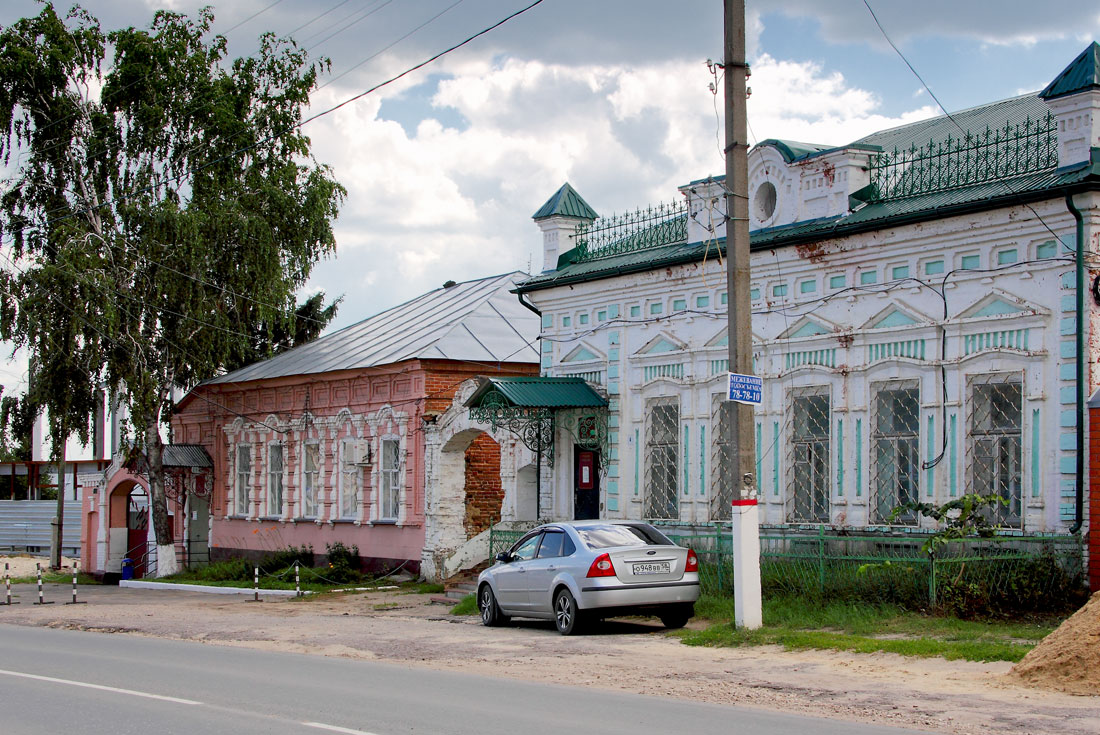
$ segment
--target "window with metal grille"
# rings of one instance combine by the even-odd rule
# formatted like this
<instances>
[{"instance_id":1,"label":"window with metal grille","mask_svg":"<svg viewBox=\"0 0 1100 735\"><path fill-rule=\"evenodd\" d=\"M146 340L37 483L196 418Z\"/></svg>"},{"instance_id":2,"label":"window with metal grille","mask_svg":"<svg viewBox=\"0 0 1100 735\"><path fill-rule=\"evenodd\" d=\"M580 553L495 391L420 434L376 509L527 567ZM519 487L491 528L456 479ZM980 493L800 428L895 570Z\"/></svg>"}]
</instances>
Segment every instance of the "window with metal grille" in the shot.
<instances>
[{"instance_id":1,"label":"window with metal grille","mask_svg":"<svg viewBox=\"0 0 1100 735\"><path fill-rule=\"evenodd\" d=\"M249 515L249 497L251 466L251 445L241 444L237 446L237 464L236 511L237 515Z\"/></svg>"},{"instance_id":2,"label":"window with metal grille","mask_svg":"<svg viewBox=\"0 0 1100 735\"><path fill-rule=\"evenodd\" d=\"M679 418L679 398L659 398L648 402L645 451L646 457L645 517L653 519L679 519L679 440L678 436Z\"/></svg>"},{"instance_id":3,"label":"window with metal grille","mask_svg":"<svg viewBox=\"0 0 1100 735\"><path fill-rule=\"evenodd\" d=\"M732 503L734 491L732 476L728 469L732 466L732 448L729 440L731 434L735 413L735 405L722 394L712 396L711 430L712 436L710 520L729 520L732 515Z\"/></svg>"},{"instance_id":4,"label":"window with metal grille","mask_svg":"<svg viewBox=\"0 0 1100 735\"><path fill-rule=\"evenodd\" d=\"M268 479L267 514L271 516L282 515L283 511L283 444L271 444L268 448L269 453L268 462Z\"/></svg>"},{"instance_id":5,"label":"window with metal grille","mask_svg":"<svg viewBox=\"0 0 1100 735\"><path fill-rule=\"evenodd\" d=\"M356 458L355 451L357 444L355 439L347 439L343 443L341 480L339 490L339 513L341 518L352 518L358 514L360 468L355 462Z\"/></svg>"},{"instance_id":6,"label":"window with metal grille","mask_svg":"<svg viewBox=\"0 0 1100 735\"><path fill-rule=\"evenodd\" d=\"M401 488L400 477L400 459L399 442L395 440L383 440L381 447L382 454L381 475L381 519L398 519L399 498Z\"/></svg>"},{"instance_id":7,"label":"window with metal grille","mask_svg":"<svg viewBox=\"0 0 1100 735\"><path fill-rule=\"evenodd\" d=\"M830 398L827 387L796 389L791 396L789 443L790 451L790 484L788 520L792 522L808 522L823 523L829 521L830 507Z\"/></svg>"},{"instance_id":8,"label":"window with metal grille","mask_svg":"<svg viewBox=\"0 0 1100 735\"><path fill-rule=\"evenodd\" d=\"M872 495L870 512L872 523L888 523L895 508L918 501L920 465L919 454L919 385L917 381L893 381L872 385L871 481ZM909 510L900 513L892 522L903 525L914 525L917 518L915 511Z\"/></svg>"},{"instance_id":9,"label":"window with metal grille","mask_svg":"<svg viewBox=\"0 0 1100 735\"><path fill-rule=\"evenodd\" d=\"M1000 495L1008 504L995 506L989 513L993 522L1010 527L1022 527L1022 377L1018 374L996 374L969 377L970 415L968 449L970 455L968 465L969 491L980 495Z\"/></svg>"},{"instance_id":10,"label":"window with metal grille","mask_svg":"<svg viewBox=\"0 0 1100 735\"><path fill-rule=\"evenodd\" d=\"M317 508L320 461L320 445L314 441L303 445L303 467L301 511L303 517L311 518L317 516Z\"/></svg>"}]
</instances>

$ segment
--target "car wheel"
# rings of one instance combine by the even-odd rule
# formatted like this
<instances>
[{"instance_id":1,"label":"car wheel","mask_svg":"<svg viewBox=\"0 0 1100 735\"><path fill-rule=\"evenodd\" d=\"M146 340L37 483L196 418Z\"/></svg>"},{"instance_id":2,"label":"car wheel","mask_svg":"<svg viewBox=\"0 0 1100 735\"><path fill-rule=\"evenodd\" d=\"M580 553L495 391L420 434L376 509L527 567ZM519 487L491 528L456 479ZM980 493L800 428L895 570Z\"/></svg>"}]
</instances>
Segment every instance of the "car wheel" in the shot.
<instances>
[{"instance_id":1,"label":"car wheel","mask_svg":"<svg viewBox=\"0 0 1100 735\"><path fill-rule=\"evenodd\" d=\"M506 616L502 614L493 592L489 584L483 584L479 591L477 603L483 625L490 627L496 627L504 624L509 620Z\"/></svg>"},{"instance_id":2,"label":"car wheel","mask_svg":"<svg viewBox=\"0 0 1100 735\"><path fill-rule=\"evenodd\" d=\"M554 605L555 623L558 631L563 635L572 635L579 632L582 628L580 619L581 615L574 598L568 589L562 588L555 594Z\"/></svg>"},{"instance_id":3,"label":"car wheel","mask_svg":"<svg viewBox=\"0 0 1100 735\"><path fill-rule=\"evenodd\" d=\"M693 606L679 606L660 613L660 619L666 628L673 629L683 628L694 613Z\"/></svg>"}]
</instances>

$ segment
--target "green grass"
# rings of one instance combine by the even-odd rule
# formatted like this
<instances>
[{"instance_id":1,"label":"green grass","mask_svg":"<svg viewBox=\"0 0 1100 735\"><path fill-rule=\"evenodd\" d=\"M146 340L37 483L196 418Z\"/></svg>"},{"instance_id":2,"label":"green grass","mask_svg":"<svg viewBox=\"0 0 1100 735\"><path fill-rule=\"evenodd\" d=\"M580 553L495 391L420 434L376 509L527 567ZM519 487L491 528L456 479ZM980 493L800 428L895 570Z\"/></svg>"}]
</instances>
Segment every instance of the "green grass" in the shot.
<instances>
[{"instance_id":1,"label":"green grass","mask_svg":"<svg viewBox=\"0 0 1100 735\"><path fill-rule=\"evenodd\" d=\"M404 582L399 585L401 594L442 594L445 586L441 583L436 583L417 581Z\"/></svg>"},{"instance_id":2,"label":"green grass","mask_svg":"<svg viewBox=\"0 0 1100 735\"><path fill-rule=\"evenodd\" d=\"M476 595L472 594L468 594L452 608L451 615L475 615L479 614L476 602Z\"/></svg>"},{"instance_id":3,"label":"green grass","mask_svg":"<svg viewBox=\"0 0 1100 735\"><path fill-rule=\"evenodd\" d=\"M696 605L697 618L713 621L706 630L679 632L682 642L689 645L727 646L780 645L790 650L827 649L868 653L881 651L920 657L942 657L949 660L1017 662L1061 621L1049 619L1036 623L962 620L957 618L909 612L892 605L844 602L823 602L793 597L769 598L763 606L764 627L756 630L736 629L733 624L733 598L704 595Z\"/></svg>"}]
</instances>

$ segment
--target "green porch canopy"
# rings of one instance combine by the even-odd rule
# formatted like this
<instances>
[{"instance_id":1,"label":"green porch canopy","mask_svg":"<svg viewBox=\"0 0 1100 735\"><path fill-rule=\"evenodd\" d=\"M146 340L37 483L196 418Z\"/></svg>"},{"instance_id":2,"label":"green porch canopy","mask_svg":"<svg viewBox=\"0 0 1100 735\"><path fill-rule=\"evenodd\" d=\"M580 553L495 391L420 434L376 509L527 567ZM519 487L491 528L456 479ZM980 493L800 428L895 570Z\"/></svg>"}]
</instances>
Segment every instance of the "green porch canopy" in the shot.
<instances>
[{"instance_id":1,"label":"green porch canopy","mask_svg":"<svg viewBox=\"0 0 1100 735\"><path fill-rule=\"evenodd\" d=\"M580 378L531 377L505 377L501 378L484 378L481 385L466 402L465 406L472 409L490 405L502 405L514 408L535 409L562 409L607 407L608 401L593 389L587 382Z\"/></svg>"},{"instance_id":2,"label":"green porch canopy","mask_svg":"<svg viewBox=\"0 0 1100 735\"><path fill-rule=\"evenodd\" d=\"M472 420L490 424L495 429L504 429L516 435L536 455L536 514L541 519L541 465L545 452L549 466L553 466L555 433L558 428L566 430L576 444L585 448L597 450L602 464L606 454L608 401L582 378L524 377L503 377L499 378L481 378L482 383L465 403Z\"/></svg>"}]
</instances>

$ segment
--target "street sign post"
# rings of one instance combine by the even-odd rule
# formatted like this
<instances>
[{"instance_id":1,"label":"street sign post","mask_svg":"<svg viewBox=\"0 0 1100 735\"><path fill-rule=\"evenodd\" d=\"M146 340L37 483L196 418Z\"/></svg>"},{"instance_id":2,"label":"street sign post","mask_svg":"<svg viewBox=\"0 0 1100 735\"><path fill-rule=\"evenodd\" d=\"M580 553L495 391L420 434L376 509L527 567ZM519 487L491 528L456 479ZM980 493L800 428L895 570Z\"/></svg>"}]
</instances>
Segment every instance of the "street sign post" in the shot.
<instances>
[{"instance_id":1,"label":"street sign post","mask_svg":"<svg viewBox=\"0 0 1100 735\"><path fill-rule=\"evenodd\" d=\"M730 372L728 376L728 400L740 403L754 405L760 405L762 401L762 378L751 375L744 375Z\"/></svg>"}]
</instances>

